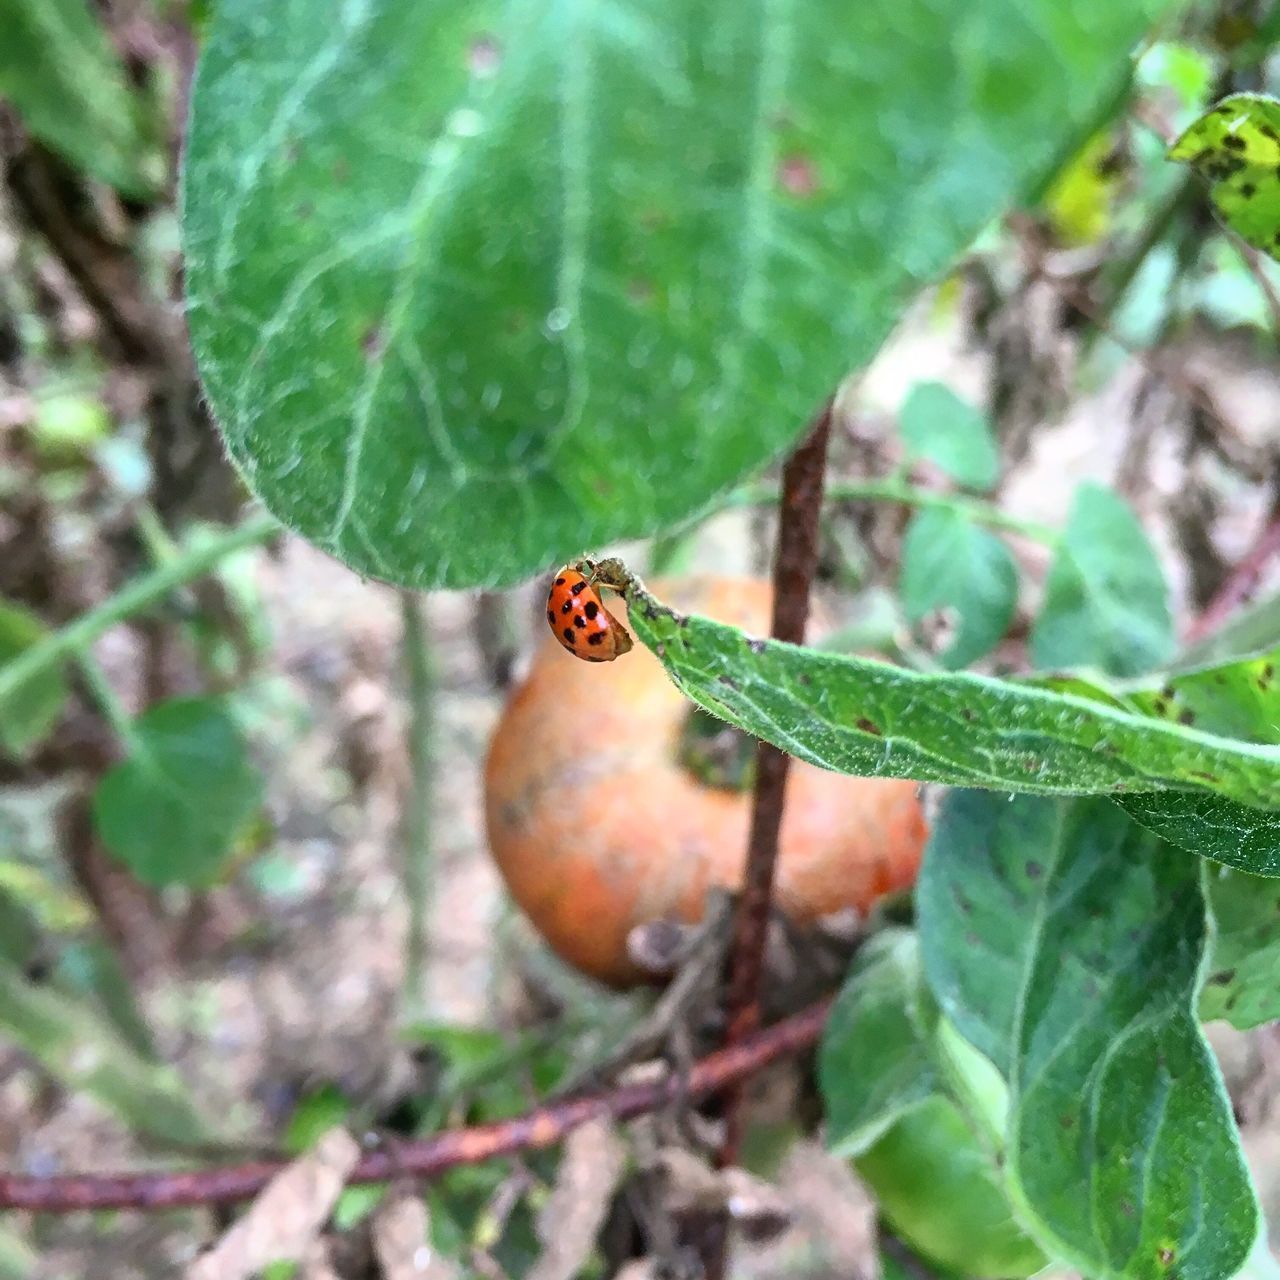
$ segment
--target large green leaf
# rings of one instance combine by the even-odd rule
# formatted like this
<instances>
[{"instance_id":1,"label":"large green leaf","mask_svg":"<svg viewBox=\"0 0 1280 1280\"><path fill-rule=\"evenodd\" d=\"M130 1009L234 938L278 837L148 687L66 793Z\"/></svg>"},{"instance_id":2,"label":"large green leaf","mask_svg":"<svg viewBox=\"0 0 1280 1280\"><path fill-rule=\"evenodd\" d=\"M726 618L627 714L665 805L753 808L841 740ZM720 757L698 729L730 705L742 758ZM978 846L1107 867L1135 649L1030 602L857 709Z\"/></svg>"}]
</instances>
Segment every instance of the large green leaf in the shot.
<instances>
[{"instance_id":1,"label":"large green leaf","mask_svg":"<svg viewBox=\"0 0 1280 1280\"><path fill-rule=\"evenodd\" d=\"M1091 666L1117 676L1135 676L1156 666L1173 654L1174 638L1165 580L1159 563L1137 519L1121 498L1100 486L1085 483L1078 490L1046 581L1045 599L1032 631L1031 650L1034 662L1041 668Z\"/></svg>"},{"instance_id":2,"label":"large green leaf","mask_svg":"<svg viewBox=\"0 0 1280 1280\"><path fill-rule=\"evenodd\" d=\"M68 694L64 672L60 666L50 666L0 700L0 753L23 756L48 733L60 716ZM15 605L0 602L0 668L49 634L47 629L35 615Z\"/></svg>"},{"instance_id":3,"label":"large green leaf","mask_svg":"<svg viewBox=\"0 0 1280 1280\"><path fill-rule=\"evenodd\" d=\"M248 759L239 730L220 700L182 697L155 706L135 722L131 755L103 778L95 794L92 813L105 846L142 880L152 884L208 884L218 875L261 800L261 778Z\"/></svg>"},{"instance_id":4,"label":"large green leaf","mask_svg":"<svg viewBox=\"0 0 1280 1280\"><path fill-rule=\"evenodd\" d=\"M824 1100L827 1145L838 1155L857 1155L869 1148L900 1116L932 1095L939 1088L931 1054L938 1011L921 983L918 941L913 931L893 928L878 935L859 953L828 1019L819 1056L819 1078Z\"/></svg>"},{"instance_id":5,"label":"large green leaf","mask_svg":"<svg viewBox=\"0 0 1280 1280\"><path fill-rule=\"evenodd\" d=\"M88 0L0 0L0 95L12 103L31 132L78 167L129 195L144 196L155 192L164 177L165 165L159 150L143 131L140 103L126 81L123 68Z\"/></svg>"},{"instance_id":6,"label":"large green leaf","mask_svg":"<svg viewBox=\"0 0 1280 1280\"><path fill-rule=\"evenodd\" d=\"M1006 633L1016 606L1019 577L1011 554L1001 538L969 521L962 513L941 507L918 511L908 527L903 543L900 591L907 618L917 624L934 610L945 608L954 611L957 621L954 638L940 656L941 664L952 670L966 666L988 653Z\"/></svg>"},{"instance_id":7,"label":"large green leaf","mask_svg":"<svg viewBox=\"0 0 1280 1280\"><path fill-rule=\"evenodd\" d=\"M641 640L656 652L677 685L706 709L804 760L839 772L898 777L1032 793L1125 793L1177 789L1270 809L1280 808L1280 748L1234 741L1179 724L1144 718L1105 702L1010 681L969 674L925 674L885 664L746 636L741 630L699 616L676 614L633 581L627 590L630 623Z\"/></svg>"},{"instance_id":8,"label":"large green leaf","mask_svg":"<svg viewBox=\"0 0 1280 1280\"><path fill-rule=\"evenodd\" d=\"M930 842L916 896L926 976L943 1010L964 1036L996 1065L1009 1084L1007 1175L1022 1217L1047 1247L1096 1278L1222 1280L1241 1267L1256 1237L1260 1218L1222 1082L1194 1015L1206 930L1200 867L1177 856L1103 800L1008 799L982 792L954 792L946 798Z\"/></svg>"},{"instance_id":9,"label":"large green leaf","mask_svg":"<svg viewBox=\"0 0 1280 1280\"><path fill-rule=\"evenodd\" d=\"M980 1280L1034 1276L1046 1265L1044 1254L1026 1235L1011 1213L997 1165L960 1110L949 1098L936 1094L897 1120L855 1163L856 1170L875 1194L878 1208L893 1228L914 1250L946 1276L976 1277Z\"/></svg>"},{"instance_id":10,"label":"large green leaf","mask_svg":"<svg viewBox=\"0 0 1280 1280\"><path fill-rule=\"evenodd\" d=\"M1167 0L1079 0L1067 11L1058 0L809 0L421 0L344 0L318 17L312 0L220 0L197 78L184 174L184 226L192 337L207 390L234 457L254 491L289 525L362 571L416 586L507 583L583 548L665 527L786 446L842 377L872 355L915 290L938 275L1000 209L1030 191L1127 79L1127 54Z\"/></svg>"},{"instance_id":11,"label":"large green leaf","mask_svg":"<svg viewBox=\"0 0 1280 1280\"><path fill-rule=\"evenodd\" d=\"M1280 100L1259 94L1243 93L1226 97L1185 131L1170 148L1169 158L1186 163L1211 184L1212 200L1230 227L1253 245L1280 260Z\"/></svg>"}]
</instances>

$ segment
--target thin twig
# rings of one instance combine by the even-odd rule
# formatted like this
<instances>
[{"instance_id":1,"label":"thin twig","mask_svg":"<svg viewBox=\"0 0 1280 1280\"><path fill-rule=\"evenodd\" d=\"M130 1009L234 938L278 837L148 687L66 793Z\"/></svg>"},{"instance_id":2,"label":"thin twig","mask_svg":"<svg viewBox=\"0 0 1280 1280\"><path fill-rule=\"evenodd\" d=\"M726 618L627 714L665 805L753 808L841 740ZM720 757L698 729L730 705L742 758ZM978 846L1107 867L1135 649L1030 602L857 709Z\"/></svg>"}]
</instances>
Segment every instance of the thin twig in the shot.
<instances>
[{"instance_id":1,"label":"thin twig","mask_svg":"<svg viewBox=\"0 0 1280 1280\"><path fill-rule=\"evenodd\" d=\"M426 1139L404 1142L365 1154L347 1181L350 1185L383 1182L403 1176L431 1178L457 1167L559 1144L570 1131L594 1117L607 1116L622 1122L657 1110L681 1096L705 1098L787 1056L805 1050L818 1039L829 1012L830 1000L819 1001L792 1017L696 1063L683 1081L674 1074L658 1081L623 1086L603 1093L540 1107L513 1119L473 1127L444 1131ZM127 1209L152 1211L178 1207L242 1201L254 1197L287 1162L280 1159L195 1170L92 1175L76 1174L42 1178L0 1173L0 1208L49 1213Z\"/></svg>"},{"instance_id":2,"label":"thin twig","mask_svg":"<svg viewBox=\"0 0 1280 1280\"><path fill-rule=\"evenodd\" d=\"M863 480L832 480L825 486L824 501L889 501L920 508L934 508L953 511L982 526L1016 534L1053 546L1060 540L1060 533L1051 526L1006 512L994 504L968 495L925 489L894 477ZM720 504L722 509L777 503L782 495L775 485L760 484L743 486L728 493Z\"/></svg>"},{"instance_id":3,"label":"thin twig","mask_svg":"<svg viewBox=\"0 0 1280 1280\"><path fill-rule=\"evenodd\" d=\"M421 598L411 591L402 592L403 648L408 675L410 718L408 734L411 775L404 813L404 858L403 879L409 910L404 987L406 1010L413 1017L423 1009L427 915L431 888L431 854L432 740L434 677L431 643Z\"/></svg>"},{"instance_id":4,"label":"thin twig","mask_svg":"<svg viewBox=\"0 0 1280 1280\"><path fill-rule=\"evenodd\" d=\"M0 668L0 705L31 677L64 659L83 651L110 628L132 617L178 588L207 575L225 559L239 550L266 542L282 528L272 517L261 515L226 531L198 547L183 552L180 558L162 565L125 586L101 604L82 614L64 627L25 649L15 658Z\"/></svg>"},{"instance_id":5,"label":"thin twig","mask_svg":"<svg viewBox=\"0 0 1280 1280\"><path fill-rule=\"evenodd\" d=\"M754 1032L760 1021L759 995L789 761L787 754L762 740L757 746L756 775L744 882L735 922L727 1000L728 1044L732 1046ZM820 520L833 401L822 408L811 431L784 465L779 531L774 565L772 634L776 639L803 644L811 590L818 563ZM736 1161L741 1134L741 1091L734 1090L726 1102L726 1136L719 1156L724 1165Z\"/></svg>"},{"instance_id":6,"label":"thin twig","mask_svg":"<svg viewBox=\"0 0 1280 1280\"><path fill-rule=\"evenodd\" d=\"M1277 502L1263 531L1250 549L1231 571L1222 585L1202 612L1189 622L1184 638L1187 643L1199 641L1217 630L1239 606L1245 603L1256 589L1262 577L1274 559L1280 557L1280 502Z\"/></svg>"}]
</instances>

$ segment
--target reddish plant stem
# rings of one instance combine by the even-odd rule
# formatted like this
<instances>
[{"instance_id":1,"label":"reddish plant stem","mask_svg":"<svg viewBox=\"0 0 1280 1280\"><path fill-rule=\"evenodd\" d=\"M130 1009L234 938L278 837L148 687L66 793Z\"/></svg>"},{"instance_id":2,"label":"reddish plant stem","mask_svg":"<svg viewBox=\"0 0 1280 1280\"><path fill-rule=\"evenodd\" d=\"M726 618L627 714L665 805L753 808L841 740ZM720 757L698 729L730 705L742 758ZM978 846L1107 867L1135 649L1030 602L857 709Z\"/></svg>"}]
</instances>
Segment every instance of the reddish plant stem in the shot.
<instances>
[{"instance_id":1,"label":"reddish plant stem","mask_svg":"<svg viewBox=\"0 0 1280 1280\"><path fill-rule=\"evenodd\" d=\"M790 757L769 743L759 742L756 755L756 777L744 880L734 925L727 1004L727 1043L732 1047L753 1033L761 1022L759 998L768 923ZM783 470L780 521L773 573L773 638L797 644L804 642L812 585L818 562L821 509L834 401L826 402L806 437L789 458ZM726 1099L726 1133L719 1160L724 1165L736 1162L741 1136L741 1088L735 1088Z\"/></svg>"},{"instance_id":2,"label":"reddish plant stem","mask_svg":"<svg viewBox=\"0 0 1280 1280\"><path fill-rule=\"evenodd\" d=\"M1225 581L1202 612L1190 622L1184 638L1188 642L1195 642L1217 631L1236 610L1249 599L1272 561L1280 554L1280 500L1273 508L1267 524L1254 544L1232 570Z\"/></svg>"},{"instance_id":3,"label":"reddish plant stem","mask_svg":"<svg viewBox=\"0 0 1280 1280\"><path fill-rule=\"evenodd\" d=\"M352 1184L388 1181L407 1176L429 1178L464 1165L558 1144L576 1127L601 1114L623 1121L654 1111L681 1098L706 1098L783 1057L805 1049L818 1039L831 1005L824 1000L736 1045L718 1051L694 1065L683 1082L676 1074L654 1082L623 1086L603 1093L540 1107L510 1120L440 1133L425 1139L400 1143L364 1155L347 1182ZM42 1178L0 1173L0 1208L62 1214L85 1210L154 1210L240 1201L252 1198L288 1163L282 1160L262 1160L231 1166L185 1171L66 1175Z\"/></svg>"}]
</instances>

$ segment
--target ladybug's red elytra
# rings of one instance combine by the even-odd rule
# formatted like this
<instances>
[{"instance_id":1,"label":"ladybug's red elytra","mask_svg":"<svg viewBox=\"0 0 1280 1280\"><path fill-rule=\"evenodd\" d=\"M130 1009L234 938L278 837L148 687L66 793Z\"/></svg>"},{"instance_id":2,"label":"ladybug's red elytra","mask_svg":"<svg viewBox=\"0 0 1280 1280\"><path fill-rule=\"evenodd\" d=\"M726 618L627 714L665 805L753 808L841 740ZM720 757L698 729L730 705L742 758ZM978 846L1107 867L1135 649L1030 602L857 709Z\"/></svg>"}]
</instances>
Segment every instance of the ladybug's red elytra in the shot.
<instances>
[{"instance_id":1,"label":"ladybug's red elytra","mask_svg":"<svg viewBox=\"0 0 1280 1280\"><path fill-rule=\"evenodd\" d=\"M572 653L585 660L595 662L611 661L633 648L632 638L622 623L607 610L590 580L577 570L566 565L558 571L550 590L547 603L547 621L560 644Z\"/></svg>"}]
</instances>

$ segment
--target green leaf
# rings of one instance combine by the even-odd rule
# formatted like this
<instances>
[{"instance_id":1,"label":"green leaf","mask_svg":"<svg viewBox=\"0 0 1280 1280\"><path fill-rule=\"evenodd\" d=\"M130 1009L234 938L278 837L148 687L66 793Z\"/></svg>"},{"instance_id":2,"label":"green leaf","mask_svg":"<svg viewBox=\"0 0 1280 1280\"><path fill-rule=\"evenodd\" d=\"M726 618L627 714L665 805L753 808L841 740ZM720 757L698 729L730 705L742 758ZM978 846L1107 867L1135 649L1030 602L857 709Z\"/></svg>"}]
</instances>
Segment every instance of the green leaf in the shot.
<instances>
[{"instance_id":1,"label":"green leaf","mask_svg":"<svg viewBox=\"0 0 1280 1280\"><path fill-rule=\"evenodd\" d=\"M837 1155L858 1155L867 1149L903 1114L936 1092L937 1082L931 1058L936 1009L921 984L918 942L914 931L891 928L873 938L859 954L834 1005L825 1030L818 1061L819 1080L824 1100L827 1146Z\"/></svg>"},{"instance_id":2,"label":"green leaf","mask_svg":"<svg viewBox=\"0 0 1280 1280\"><path fill-rule=\"evenodd\" d=\"M925 674L874 661L748 637L740 630L702 617L675 613L633 581L627 588L629 622L639 639L656 653L679 688L706 709L808 762L843 773L900 777L1016 792L1077 794L1159 791L1158 803L1173 802L1181 788L1269 809L1280 808L1280 748L1238 742L1177 724L1142 718L1114 706L1025 684L966 673Z\"/></svg>"},{"instance_id":3,"label":"green leaf","mask_svg":"<svg viewBox=\"0 0 1280 1280\"><path fill-rule=\"evenodd\" d=\"M153 885L210 883L216 878L261 801L261 779L247 757L241 735L222 703L215 699L174 699L152 708L136 721L131 757L107 773L96 790L93 807L94 820L104 844L142 880Z\"/></svg>"},{"instance_id":4,"label":"green leaf","mask_svg":"<svg viewBox=\"0 0 1280 1280\"><path fill-rule=\"evenodd\" d=\"M192 338L208 395L245 480L281 520L358 570L416 587L509 583L583 548L664 529L785 448L846 374L873 355L913 293L940 274L995 214L1033 190L1128 76L1127 56L1167 0L1079 0L1067 15L1059 0L883 0L776 3L772 0L604 0L600 3L346 0L323 22L306 0L281 0L264 23L260 0L221 0L202 56L185 154L183 215Z\"/></svg>"},{"instance_id":5,"label":"green leaf","mask_svg":"<svg viewBox=\"0 0 1280 1280\"><path fill-rule=\"evenodd\" d=\"M944 1012L968 1040L997 1066L1009 1085L1007 1176L1022 1218L1050 1252L1066 1258L1092 1278L1215 1280L1234 1274L1249 1253L1259 1226L1258 1210L1221 1078L1193 1013L1207 929L1199 870L1100 800L1011 800L979 792L956 792L946 797L928 849L916 896L926 976Z\"/></svg>"},{"instance_id":6,"label":"green leaf","mask_svg":"<svg viewBox=\"0 0 1280 1280\"><path fill-rule=\"evenodd\" d=\"M900 591L908 620L917 624L936 608L953 609L959 621L955 637L939 659L949 669L963 668L989 652L1005 634L1017 603L1018 575L1011 554L1002 539L970 522L963 514L943 508L919 510L909 525L903 545Z\"/></svg>"},{"instance_id":7,"label":"green leaf","mask_svg":"<svg viewBox=\"0 0 1280 1280\"><path fill-rule=\"evenodd\" d=\"M0 700L0 752L23 757L46 736L60 717L68 695L66 679L61 666L48 666ZM16 605L0 603L0 668L49 634L48 630L35 615Z\"/></svg>"},{"instance_id":8,"label":"green leaf","mask_svg":"<svg viewBox=\"0 0 1280 1280\"><path fill-rule=\"evenodd\" d=\"M139 101L127 83L121 62L87 0L0 0L0 96L12 102L30 132L83 171L113 186L126 195L142 197L154 194L164 180L165 166L161 153L144 135Z\"/></svg>"},{"instance_id":9,"label":"green leaf","mask_svg":"<svg viewBox=\"0 0 1280 1280\"><path fill-rule=\"evenodd\" d=\"M999 453L987 418L943 383L931 381L915 384L900 412L899 426L908 458L929 460L964 487L986 492L993 486L999 474Z\"/></svg>"},{"instance_id":10,"label":"green leaf","mask_svg":"<svg viewBox=\"0 0 1280 1280\"><path fill-rule=\"evenodd\" d=\"M1186 163L1210 184L1213 203L1231 228L1252 245L1280 260L1280 100L1258 94L1240 93L1225 98L1190 126L1169 149L1169 159Z\"/></svg>"},{"instance_id":11,"label":"green leaf","mask_svg":"<svg viewBox=\"0 0 1280 1280\"><path fill-rule=\"evenodd\" d=\"M1045 601L1031 633L1031 651L1035 665L1046 668L1092 666L1117 676L1137 676L1162 662L1173 653L1174 640L1164 575L1144 532L1129 507L1111 491L1087 483L1078 490L1046 581Z\"/></svg>"},{"instance_id":12,"label":"green leaf","mask_svg":"<svg viewBox=\"0 0 1280 1280\"><path fill-rule=\"evenodd\" d=\"M1263 653L1198 667L1185 667L1137 680L1101 683L1089 673L1072 673L1031 678L1027 684L1089 699L1145 717L1194 727L1205 732L1263 745L1280 744L1280 648Z\"/></svg>"},{"instance_id":13,"label":"green leaf","mask_svg":"<svg viewBox=\"0 0 1280 1280\"><path fill-rule=\"evenodd\" d=\"M1210 873L1207 879L1209 909L1215 925L1210 957L1199 1005L1199 1015L1203 1020L1224 1019L1243 1031L1280 1018L1280 882L1226 869Z\"/></svg>"},{"instance_id":14,"label":"green leaf","mask_svg":"<svg viewBox=\"0 0 1280 1280\"><path fill-rule=\"evenodd\" d=\"M351 1103L335 1085L326 1084L301 1099L291 1117L283 1137L284 1150L291 1155L299 1155L308 1150L325 1134L337 1126L346 1123L351 1111Z\"/></svg>"},{"instance_id":15,"label":"green leaf","mask_svg":"<svg viewBox=\"0 0 1280 1280\"><path fill-rule=\"evenodd\" d=\"M1014 1220L991 1155L971 1129L956 1104L938 1094L904 1115L868 1150L855 1160L855 1167L875 1195L880 1210L897 1233L919 1256L953 1274L969 1277L1031 1277L1045 1265L1045 1257Z\"/></svg>"}]
</instances>

